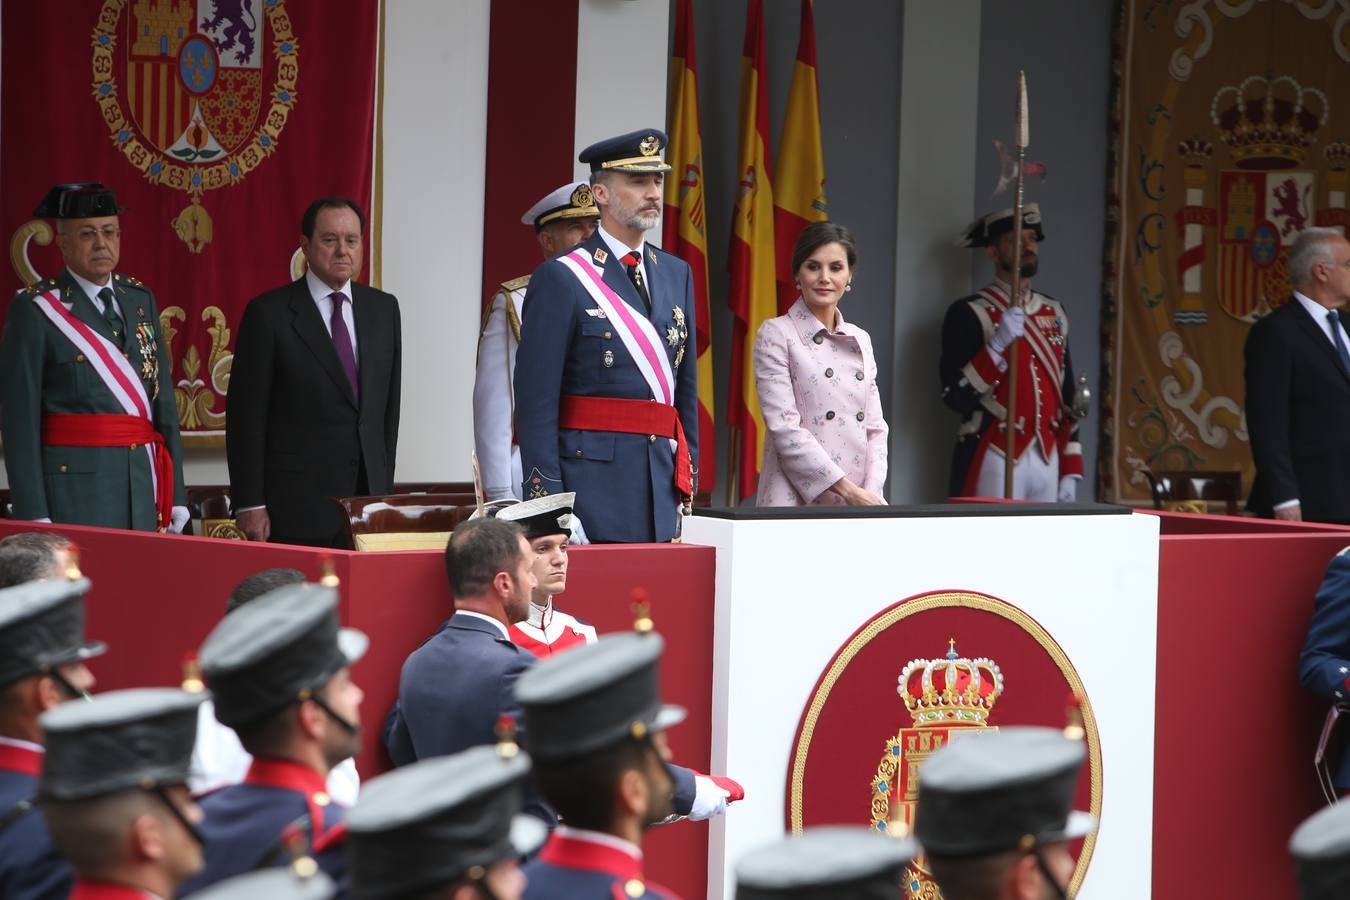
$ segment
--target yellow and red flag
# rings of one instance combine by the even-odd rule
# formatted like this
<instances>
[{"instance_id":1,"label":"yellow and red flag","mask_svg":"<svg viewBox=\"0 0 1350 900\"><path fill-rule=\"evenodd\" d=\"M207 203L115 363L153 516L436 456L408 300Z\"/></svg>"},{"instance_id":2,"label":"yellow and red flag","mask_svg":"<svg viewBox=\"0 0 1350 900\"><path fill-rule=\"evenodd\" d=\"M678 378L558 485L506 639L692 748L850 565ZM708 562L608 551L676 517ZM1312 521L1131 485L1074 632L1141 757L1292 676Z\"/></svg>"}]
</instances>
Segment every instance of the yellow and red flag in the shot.
<instances>
[{"instance_id":1,"label":"yellow and red flag","mask_svg":"<svg viewBox=\"0 0 1350 900\"><path fill-rule=\"evenodd\" d=\"M818 82L812 0L801 0L801 18L799 42L780 143L779 165L774 187L774 229L777 251L778 313L785 313L798 296L791 269L791 254L802 230L810 223L828 219L825 189L825 172L822 149Z\"/></svg>"},{"instance_id":2,"label":"yellow and red flag","mask_svg":"<svg viewBox=\"0 0 1350 900\"><path fill-rule=\"evenodd\" d=\"M696 326L696 361L698 381L700 451L698 463L698 482L702 490L711 490L715 482L714 395L706 230L706 212L701 154L701 130L697 91L697 71L691 0L678 0L675 19L675 32L670 77L671 84L669 138L666 158L672 169L664 188L663 248L683 259L691 267L694 290Z\"/></svg>"},{"instance_id":3,"label":"yellow and red flag","mask_svg":"<svg viewBox=\"0 0 1350 900\"><path fill-rule=\"evenodd\" d=\"M774 215L767 100L767 74L762 0L748 0L747 21L740 80L738 178L728 265L730 276L728 304L734 316L728 422L737 430L732 437L738 448L738 500L754 494L765 435L751 363L755 335L762 322L776 315Z\"/></svg>"}]
</instances>

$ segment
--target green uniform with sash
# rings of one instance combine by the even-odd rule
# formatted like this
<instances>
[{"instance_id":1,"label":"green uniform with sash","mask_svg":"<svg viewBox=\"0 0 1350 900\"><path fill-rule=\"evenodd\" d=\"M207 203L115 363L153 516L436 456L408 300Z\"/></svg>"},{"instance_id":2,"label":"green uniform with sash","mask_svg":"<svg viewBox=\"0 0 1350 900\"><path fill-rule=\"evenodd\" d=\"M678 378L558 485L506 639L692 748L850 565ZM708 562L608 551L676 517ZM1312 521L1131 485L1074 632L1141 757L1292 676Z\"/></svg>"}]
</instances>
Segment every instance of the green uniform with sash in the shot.
<instances>
[{"instance_id":1,"label":"green uniform with sash","mask_svg":"<svg viewBox=\"0 0 1350 900\"><path fill-rule=\"evenodd\" d=\"M140 530L156 530L156 501L149 456L143 445L121 447L43 446L42 419L44 414L126 413L83 352L36 306L37 295L55 291L76 318L120 348L145 387L155 430L162 434L174 464L174 506L186 506L179 427L169 359L160 332L157 306L150 290L131 276L114 274L110 282L123 318L116 329L66 269L60 276L37 283L12 299L0 341L0 434L16 520L49 518L54 522Z\"/></svg>"}]
</instances>

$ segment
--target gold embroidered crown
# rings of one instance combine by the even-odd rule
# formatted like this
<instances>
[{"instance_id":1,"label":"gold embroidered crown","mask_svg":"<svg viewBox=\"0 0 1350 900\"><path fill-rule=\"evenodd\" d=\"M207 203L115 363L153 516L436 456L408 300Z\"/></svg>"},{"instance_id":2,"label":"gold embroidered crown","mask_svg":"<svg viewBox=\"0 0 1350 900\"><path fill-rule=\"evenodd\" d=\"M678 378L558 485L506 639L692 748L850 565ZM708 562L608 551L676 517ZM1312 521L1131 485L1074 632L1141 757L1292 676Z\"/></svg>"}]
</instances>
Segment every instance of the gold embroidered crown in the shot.
<instances>
[{"instance_id":1,"label":"gold embroidered crown","mask_svg":"<svg viewBox=\"0 0 1350 900\"><path fill-rule=\"evenodd\" d=\"M994 704L1003 691L1004 686L1002 672L994 661L983 657L972 659L959 657L953 638L944 658L911 660L903 669L898 679L898 692L910 713L915 727L942 727L954 725L985 725Z\"/></svg>"},{"instance_id":2,"label":"gold embroidered crown","mask_svg":"<svg viewBox=\"0 0 1350 900\"><path fill-rule=\"evenodd\" d=\"M1303 86L1289 75L1269 79L1254 74L1237 85L1226 85L1215 94L1211 107L1211 119L1220 132L1221 139L1230 149L1237 166L1246 169L1279 169L1290 168L1302 163L1308 147L1316 141L1316 131L1327 122L1329 110L1326 94L1316 88Z\"/></svg>"}]
</instances>

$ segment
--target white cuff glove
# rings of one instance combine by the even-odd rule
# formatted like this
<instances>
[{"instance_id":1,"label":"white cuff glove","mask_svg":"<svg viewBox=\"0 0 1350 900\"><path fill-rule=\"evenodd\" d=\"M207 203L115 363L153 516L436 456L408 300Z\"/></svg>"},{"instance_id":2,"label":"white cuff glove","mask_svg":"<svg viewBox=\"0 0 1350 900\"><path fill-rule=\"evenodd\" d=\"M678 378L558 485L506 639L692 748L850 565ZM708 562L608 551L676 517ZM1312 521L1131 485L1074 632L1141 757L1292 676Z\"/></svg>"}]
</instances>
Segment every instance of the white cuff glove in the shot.
<instances>
[{"instance_id":1,"label":"white cuff glove","mask_svg":"<svg viewBox=\"0 0 1350 900\"><path fill-rule=\"evenodd\" d=\"M695 774L696 793L688 819L695 821L700 821L710 819L725 812L727 804L727 799L730 795L728 791L718 786L712 779L706 776Z\"/></svg>"},{"instance_id":2,"label":"white cuff glove","mask_svg":"<svg viewBox=\"0 0 1350 900\"><path fill-rule=\"evenodd\" d=\"M49 517L43 517L32 520L33 522L40 523L51 524L53 520Z\"/></svg>"},{"instance_id":3,"label":"white cuff glove","mask_svg":"<svg viewBox=\"0 0 1350 900\"><path fill-rule=\"evenodd\" d=\"M1079 475L1066 475L1060 479L1057 496L1059 502L1072 502L1076 501L1076 493L1077 485L1083 476Z\"/></svg>"},{"instance_id":4,"label":"white cuff glove","mask_svg":"<svg viewBox=\"0 0 1350 900\"><path fill-rule=\"evenodd\" d=\"M1025 333L1025 311L1020 307L1010 307L1002 315L994 333L990 339L989 348L1001 356L1013 342Z\"/></svg>"},{"instance_id":5,"label":"white cuff glove","mask_svg":"<svg viewBox=\"0 0 1350 900\"><path fill-rule=\"evenodd\" d=\"M582 545L590 543L581 520L579 516L575 512L572 514L571 531L571 535L568 542L573 545Z\"/></svg>"},{"instance_id":6,"label":"white cuff glove","mask_svg":"<svg viewBox=\"0 0 1350 900\"><path fill-rule=\"evenodd\" d=\"M190 514L188 508L184 506L173 506L171 510L171 522L168 529L169 533L181 534L184 528L190 519Z\"/></svg>"}]
</instances>

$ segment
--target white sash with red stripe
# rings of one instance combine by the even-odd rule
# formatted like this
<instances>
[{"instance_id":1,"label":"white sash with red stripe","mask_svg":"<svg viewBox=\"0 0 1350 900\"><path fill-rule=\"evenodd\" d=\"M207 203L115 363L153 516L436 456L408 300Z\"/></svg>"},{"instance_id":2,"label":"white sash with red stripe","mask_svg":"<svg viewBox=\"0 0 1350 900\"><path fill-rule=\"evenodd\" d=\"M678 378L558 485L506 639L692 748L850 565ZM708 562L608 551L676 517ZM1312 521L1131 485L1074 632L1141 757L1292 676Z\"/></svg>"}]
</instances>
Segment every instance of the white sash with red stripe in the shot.
<instances>
[{"instance_id":1,"label":"white sash with red stripe","mask_svg":"<svg viewBox=\"0 0 1350 900\"><path fill-rule=\"evenodd\" d=\"M673 390L674 378L670 362L657 332L647 317L633 309L605 282L585 250L579 247L559 259L575 276L582 286L606 315L649 386L653 396L658 402L674 406Z\"/></svg>"},{"instance_id":2,"label":"white sash with red stripe","mask_svg":"<svg viewBox=\"0 0 1350 900\"><path fill-rule=\"evenodd\" d=\"M1049 372L1056 385L1062 385L1064 373L1062 359L1054 350L1049 338L1042 332L1036 323L1034 315L1026 315L1024 336L1034 352ZM988 285L977 293L1001 313L1006 312L1010 305L1006 296L993 285Z\"/></svg>"},{"instance_id":3,"label":"white sash with red stripe","mask_svg":"<svg viewBox=\"0 0 1350 900\"><path fill-rule=\"evenodd\" d=\"M139 376L118 347L88 326L65 307L54 290L34 297L34 304L72 344L82 353L127 415L143 418L153 423L149 397ZM153 446L148 444L144 447L148 457L153 488L157 491L157 479Z\"/></svg>"}]
</instances>

